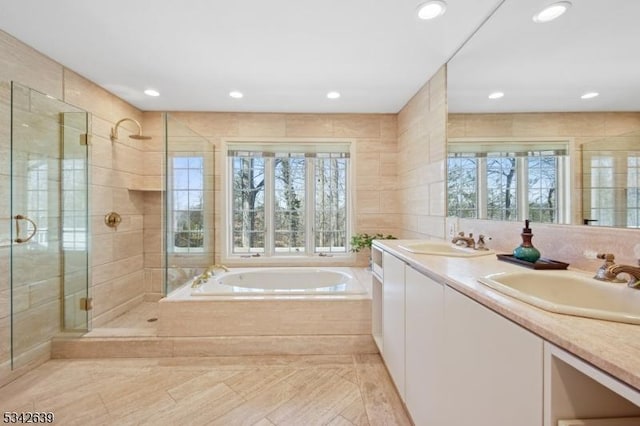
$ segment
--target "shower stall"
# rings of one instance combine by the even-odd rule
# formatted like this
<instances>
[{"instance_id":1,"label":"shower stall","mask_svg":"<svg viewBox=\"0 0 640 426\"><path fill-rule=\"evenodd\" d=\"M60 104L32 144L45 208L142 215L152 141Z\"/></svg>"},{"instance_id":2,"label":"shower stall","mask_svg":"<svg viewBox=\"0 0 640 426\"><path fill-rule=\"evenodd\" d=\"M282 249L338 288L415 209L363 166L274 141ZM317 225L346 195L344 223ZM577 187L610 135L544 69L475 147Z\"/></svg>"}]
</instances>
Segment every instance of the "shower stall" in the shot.
<instances>
[{"instance_id":1,"label":"shower stall","mask_svg":"<svg viewBox=\"0 0 640 426\"><path fill-rule=\"evenodd\" d=\"M9 250L10 345L8 353L1 353L0 365L10 363L12 369L17 369L48 352L51 338L63 332L81 334L89 328L89 300L88 293L89 243L88 138L89 114L83 110L14 82L11 87L10 188L10 228L0 243Z\"/></svg>"}]
</instances>

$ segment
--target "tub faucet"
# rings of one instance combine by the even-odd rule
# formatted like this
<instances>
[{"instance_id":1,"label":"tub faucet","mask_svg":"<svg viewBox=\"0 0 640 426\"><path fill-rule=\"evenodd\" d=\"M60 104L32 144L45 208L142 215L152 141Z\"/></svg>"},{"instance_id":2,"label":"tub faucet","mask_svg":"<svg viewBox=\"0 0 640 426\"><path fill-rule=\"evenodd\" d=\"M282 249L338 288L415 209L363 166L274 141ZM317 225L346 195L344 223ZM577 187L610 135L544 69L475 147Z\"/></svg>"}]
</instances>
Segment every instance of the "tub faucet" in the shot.
<instances>
[{"instance_id":1,"label":"tub faucet","mask_svg":"<svg viewBox=\"0 0 640 426\"><path fill-rule=\"evenodd\" d=\"M627 265L621 264L615 264L609 267L607 271L611 274L615 276L621 273L626 273L629 275L629 279L627 283L628 287L640 290L640 259L638 262L638 266Z\"/></svg>"},{"instance_id":2,"label":"tub faucet","mask_svg":"<svg viewBox=\"0 0 640 426\"><path fill-rule=\"evenodd\" d=\"M221 264L215 264L210 266L201 274L193 280L191 287L194 288L198 288L204 283L208 281L208 279L215 275L215 271L221 269L228 273L229 269L227 267Z\"/></svg>"},{"instance_id":3,"label":"tub faucet","mask_svg":"<svg viewBox=\"0 0 640 426\"><path fill-rule=\"evenodd\" d=\"M197 288L201 286L205 281L203 275L200 275L193 279L191 286L191 288Z\"/></svg>"},{"instance_id":4,"label":"tub faucet","mask_svg":"<svg viewBox=\"0 0 640 426\"><path fill-rule=\"evenodd\" d=\"M218 270L222 269L223 271L228 272L229 270L225 265L219 264L215 264L210 266L209 266L203 274L205 276L208 278L213 276L215 275L215 271Z\"/></svg>"},{"instance_id":5,"label":"tub faucet","mask_svg":"<svg viewBox=\"0 0 640 426\"><path fill-rule=\"evenodd\" d=\"M472 233L469 233L469 236L467 237L464 236L464 232L459 232L457 236L453 238L451 242L456 245L463 246L475 249L476 242L475 241Z\"/></svg>"}]
</instances>

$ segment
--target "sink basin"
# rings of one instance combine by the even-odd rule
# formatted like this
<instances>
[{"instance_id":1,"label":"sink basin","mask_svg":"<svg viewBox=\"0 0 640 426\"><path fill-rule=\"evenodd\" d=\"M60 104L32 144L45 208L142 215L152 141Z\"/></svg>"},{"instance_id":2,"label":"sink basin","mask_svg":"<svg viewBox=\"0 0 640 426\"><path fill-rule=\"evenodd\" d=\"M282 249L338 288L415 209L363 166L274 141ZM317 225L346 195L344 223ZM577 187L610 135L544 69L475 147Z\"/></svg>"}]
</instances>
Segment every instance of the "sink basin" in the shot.
<instances>
[{"instance_id":1,"label":"sink basin","mask_svg":"<svg viewBox=\"0 0 640 426\"><path fill-rule=\"evenodd\" d=\"M572 271L531 271L527 272L505 273L493 274L477 279L482 283L500 292L545 310L558 313L605 320L635 324L640 324L640 290L628 288L625 284L612 283L597 281L589 276Z\"/></svg>"},{"instance_id":2,"label":"sink basin","mask_svg":"<svg viewBox=\"0 0 640 426\"><path fill-rule=\"evenodd\" d=\"M400 248L412 253L444 256L461 257L471 257L489 255L495 252L491 250L476 250L469 248L457 246L447 242L425 240L427 241L418 241L399 245Z\"/></svg>"}]
</instances>

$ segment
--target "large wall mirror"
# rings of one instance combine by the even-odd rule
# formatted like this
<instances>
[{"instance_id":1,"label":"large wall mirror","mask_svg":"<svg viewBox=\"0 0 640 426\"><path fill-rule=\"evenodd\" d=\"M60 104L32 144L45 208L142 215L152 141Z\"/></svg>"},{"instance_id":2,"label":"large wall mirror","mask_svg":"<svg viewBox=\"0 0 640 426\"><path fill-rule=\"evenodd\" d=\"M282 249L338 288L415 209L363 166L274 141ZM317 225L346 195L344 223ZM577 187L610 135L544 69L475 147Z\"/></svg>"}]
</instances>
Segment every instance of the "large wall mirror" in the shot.
<instances>
[{"instance_id":1,"label":"large wall mirror","mask_svg":"<svg viewBox=\"0 0 640 426\"><path fill-rule=\"evenodd\" d=\"M540 222L640 228L640 60L637 54L640 28L636 21L640 13L640 1L622 0L574 0L566 13L551 22L534 23L533 16L553 1L547 0L506 0L448 63L448 202L450 215L501 220L518 220L527 217Z\"/></svg>"}]
</instances>

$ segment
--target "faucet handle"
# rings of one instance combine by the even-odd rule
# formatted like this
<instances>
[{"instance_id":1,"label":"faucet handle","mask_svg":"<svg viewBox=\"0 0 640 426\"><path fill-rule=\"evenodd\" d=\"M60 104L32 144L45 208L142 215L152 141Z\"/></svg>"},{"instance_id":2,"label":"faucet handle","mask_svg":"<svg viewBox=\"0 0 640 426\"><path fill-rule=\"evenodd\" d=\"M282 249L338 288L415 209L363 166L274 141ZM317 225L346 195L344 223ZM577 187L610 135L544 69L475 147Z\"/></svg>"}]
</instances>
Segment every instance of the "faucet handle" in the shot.
<instances>
[{"instance_id":1,"label":"faucet handle","mask_svg":"<svg viewBox=\"0 0 640 426\"><path fill-rule=\"evenodd\" d=\"M485 238L487 238L491 241L491 237L488 237L482 234L481 233L478 237L476 248L476 250L490 250L486 247L486 243Z\"/></svg>"},{"instance_id":2,"label":"faucet handle","mask_svg":"<svg viewBox=\"0 0 640 426\"><path fill-rule=\"evenodd\" d=\"M615 258L615 255L611 253L599 253L595 256L599 259L604 259L606 264L606 262L609 262L613 263L613 262Z\"/></svg>"},{"instance_id":3,"label":"faucet handle","mask_svg":"<svg viewBox=\"0 0 640 426\"><path fill-rule=\"evenodd\" d=\"M602 259L606 261L598 268L594 277L596 280L618 283L624 282L624 280L618 279L616 275L609 271L610 267L614 266L614 262L615 256L611 253L599 253L595 256L599 259Z\"/></svg>"}]
</instances>

